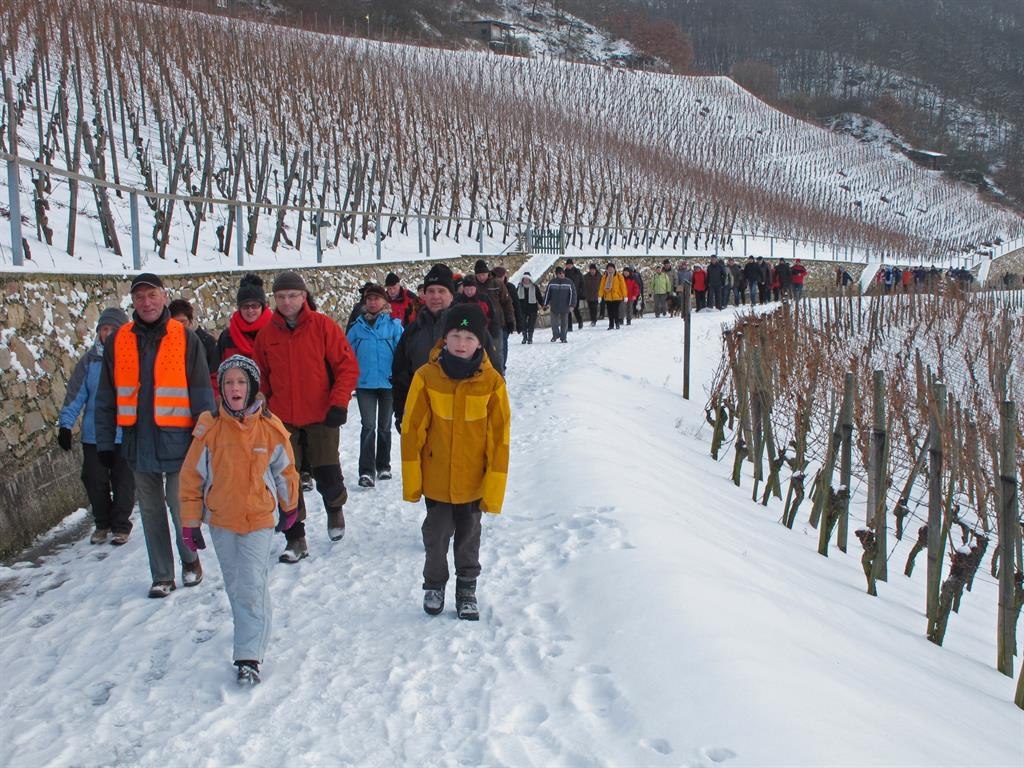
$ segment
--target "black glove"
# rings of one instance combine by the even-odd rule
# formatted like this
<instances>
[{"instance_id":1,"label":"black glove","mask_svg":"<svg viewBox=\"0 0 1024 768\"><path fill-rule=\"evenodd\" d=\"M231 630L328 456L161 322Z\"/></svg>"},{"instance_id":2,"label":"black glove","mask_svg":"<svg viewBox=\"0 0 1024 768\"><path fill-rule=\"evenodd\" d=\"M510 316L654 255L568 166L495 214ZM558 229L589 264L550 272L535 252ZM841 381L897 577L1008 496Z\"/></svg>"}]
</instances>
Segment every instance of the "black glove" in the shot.
<instances>
[{"instance_id":1,"label":"black glove","mask_svg":"<svg viewBox=\"0 0 1024 768\"><path fill-rule=\"evenodd\" d=\"M347 408L339 406L331 406L328 411L323 423L326 427L336 428L345 424L347 420Z\"/></svg>"},{"instance_id":2,"label":"black glove","mask_svg":"<svg viewBox=\"0 0 1024 768\"><path fill-rule=\"evenodd\" d=\"M402 414L395 414L395 428L397 432L401 435L402 418Z\"/></svg>"},{"instance_id":3,"label":"black glove","mask_svg":"<svg viewBox=\"0 0 1024 768\"><path fill-rule=\"evenodd\" d=\"M70 451L72 446L72 434L71 430L65 427L60 427L57 440L59 447L65 451Z\"/></svg>"},{"instance_id":4,"label":"black glove","mask_svg":"<svg viewBox=\"0 0 1024 768\"><path fill-rule=\"evenodd\" d=\"M103 451L98 451L97 456L99 461L102 466L108 469L112 469L114 466L116 458L116 451L112 450L105 450Z\"/></svg>"}]
</instances>

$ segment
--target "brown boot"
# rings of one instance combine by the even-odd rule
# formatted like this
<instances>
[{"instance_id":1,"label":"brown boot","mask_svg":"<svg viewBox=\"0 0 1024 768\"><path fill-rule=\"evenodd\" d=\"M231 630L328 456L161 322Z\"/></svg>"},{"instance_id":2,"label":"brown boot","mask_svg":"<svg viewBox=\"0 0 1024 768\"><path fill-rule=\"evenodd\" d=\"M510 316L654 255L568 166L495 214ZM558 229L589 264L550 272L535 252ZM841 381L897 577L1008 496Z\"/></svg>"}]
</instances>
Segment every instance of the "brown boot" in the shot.
<instances>
[{"instance_id":1,"label":"brown boot","mask_svg":"<svg viewBox=\"0 0 1024 768\"><path fill-rule=\"evenodd\" d=\"M203 578L203 572L200 560L198 559L190 564L187 563L183 565L183 570L182 579L184 587L194 587L200 584Z\"/></svg>"},{"instance_id":2,"label":"brown boot","mask_svg":"<svg viewBox=\"0 0 1024 768\"><path fill-rule=\"evenodd\" d=\"M279 562L293 564L304 558L308 557L308 550L305 537L301 537L288 541L285 549L279 557Z\"/></svg>"},{"instance_id":3,"label":"brown boot","mask_svg":"<svg viewBox=\"0 0 1024 768\"><path fill-rule=\"evenodd\" d=\"M327 522L328 534L331 541L339 541L344 538L345 532L345 521L342 507L329 510L327 514Z\"/></svg>"}]
</instances>

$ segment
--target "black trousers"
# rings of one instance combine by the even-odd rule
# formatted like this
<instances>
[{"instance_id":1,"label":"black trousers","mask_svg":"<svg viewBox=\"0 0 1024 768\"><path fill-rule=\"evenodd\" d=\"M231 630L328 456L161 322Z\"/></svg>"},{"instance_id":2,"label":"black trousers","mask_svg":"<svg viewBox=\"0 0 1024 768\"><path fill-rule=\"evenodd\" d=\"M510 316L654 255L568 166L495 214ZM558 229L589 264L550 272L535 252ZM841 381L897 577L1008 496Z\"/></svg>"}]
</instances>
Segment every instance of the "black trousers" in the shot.
<instances>
[{"instance_id":1,"label":"black trousers","mask_svg":"<svg viewBox=\"0 0 1024 768\"><path fill-rule=\"evenodd\" d=\"M428 499L424 500L426 505L426 516L421 528L425 554L423 589L443 589L449 580L448 555L449 545L454 535L454 562L458 581L475 581L481 572L479 553L481 533L481 514L479 500L464 504L452 504Z\"/></svg>"},{"instance_id":2,"label":"black trousers","mask_svg":"<svg viewBox=\"0 0 1024 768\"><path fill-rule=\"evenodd\" d=\"M532 341L538 313L536 309L524 313L523 338L528 342Z\"/></svg>"},{"instance_id":3,"label":"black trousers","mask_svg":"<svg viewBox=\"0 0 1024 768\"><path fill-rule=\"evenodd\" d=\"M579 307L579 301L574 306L572 312L577 324L578 329L582 328L582 322L583 324L581 313Z\"/></svg>"},{"instance_id":4,"label":"black trousers","mask_svg":"<svg viewBox=\"0 0 1024 768\"><path fill-rule=\"evenodd\" d=\"M599 318L599 302L596 300L587 300L588 314L592 325L596 323Z\"/></svg>"},{"instance_id":5,"label":"black trousers","mask_svg":"<svg viewBox=\"0 0 1024 768\"><path fill-rule=\"evenodd\" d=\"M609 322L609 328L620 327L622 326L622 321L620 312L622 301L609 301L605 300L605 305L607 309L607 314Z\"/></svg>"},{"instance_id":6,"label":"black trousers","mask_svg":"<svg viewBox=\"0 0 1024 768\"><path fill-rule=\"evenodd\" d=\"M135 486L134 475L130 467L118 450L113 468L108 469L99 462L96 444L83 443L83 461L81 478L91 506L96 528L110 530L115 533L121 532L129 534L132 528L131 516L135 501Z\"/></svg>"}]
</instances>

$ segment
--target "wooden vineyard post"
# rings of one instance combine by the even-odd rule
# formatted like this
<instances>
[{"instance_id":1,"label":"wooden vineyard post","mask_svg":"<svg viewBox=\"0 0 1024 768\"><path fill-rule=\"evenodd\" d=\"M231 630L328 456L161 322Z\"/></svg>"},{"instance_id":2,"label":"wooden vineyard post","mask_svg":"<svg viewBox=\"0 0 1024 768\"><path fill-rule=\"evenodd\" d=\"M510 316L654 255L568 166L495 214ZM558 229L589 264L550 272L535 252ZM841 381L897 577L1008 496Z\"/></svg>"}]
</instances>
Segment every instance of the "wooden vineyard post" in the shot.
<instances>
[{"instance_id":1,"label":"wooden vineyard post","mask_svg":"<svg viewBox=\"0 0 1024 768\"><path fill-rule=\"evenodd\" d=\"M874 420L872 432L872 443L870 448L868 525L873 526L877 553L874 561L873 578L878 581L887 581L886 555L887 551L886 498L885 476L886 472L887 438L885 406L885 391L884 372L876 369L873 376L874 404Z\"/></svg>"},{"instance_id":2,"label":"wooden vineyard post","mask_svg":"<svg viewBox=\"0 0 1024 768\"><path fill-rule=\"evenodd\" d=\"M773 398L769 389L761 386L760 390L761 398L761 409L763 442L768 454L769 464L769 474L762 497L762 504L767 505L768 497L773 494L780 500L782 496L779 475L782 464L785 460L785 446L780 456L777 452L772 421ZM755 360L758 382L767 382L762 361L759 348L755 354Z\"/></svg>"},{"instance_id":3,"label":"wooden vineyard post","mask_svg":"<svg viewBox=\"0 0 1024 768\"><path fill-rule=\"evenodd\" d=\"M684 289L683 294L682 310L684 325L683 375L683 398L689 400L690 375L691 331L690 291Z\"/></svg>"},{"instance_id":4,"label":"wooden vineyard post","mask_svg":"<svg viewBox=\"0 0 1024 768\"><path fill-rule=\"evenodd\" d=\"M824 556L828 557L828 543L838 518L839 506L842 500L841 495L844 491L837 492L832 489L832 481L836 459L836 451L840 444L841 438L840 423L836 417L835 401L833 400L832 413L830 421L831 428L828 437L828 444L825 461L819 477L816 500L816 509L818 513L819 546L818 553Z\"/></svg>"},{"instance_id":5,"label":"wooden vineyard post","mask_svg":"<svg viewBox=\"0 0 1024 768\"><path fill-rule=\"evenodd\" d=\"M750 398L747 386L746 369L746 363L744 355L744 335L741 331L736 334L737 339L735 363L733 378L736 386L737 406L739 410L739 421L738 430L735 442L735 455L733 471L733 482L738 488L741 483L741 474L743 461L749 457L749 446L751 441L750 412Z\"/></svg>"},{"instance_id":6,"label":"wooden vineyard post","mask_svg":"<svg viewBox=\"0 0 1024 768\"><path fill-rule=\"evenodd\" d=\"M844 388L841 415L841 435L840 482L845 495L842 501L842 511L838 522L837 545L841 551L847 552L848 539L849 500L852 471L853 400L853 375L850 371L844 374Z\"/></svg>"},{"instance_id":7,"label":"wooden vineyard post","mask_svg":"<svg viewBox=\"0 0 1024 768\"><path fill-rule=\"evenodd\" d=\"M762 410L763 406L762 389L762 382L759 375L760 369L760 348L755 344L751 344L750 349L752 353L753 361L752 365L745 366L748 380L753 382L753 386L748 388L748 397L750 405L750 421L752 429L752 442L751 449L754 466L754 478L752 499L756 501L760 482L763 478L763 458L764 450Z\"/></svg>"},{"instance_id":8,"label":"wooden vineyard post","mask_svg":"<svg viewBox=\"0 0 1024 768\"><path fill-rule=\"evenodd\" d=\"M20 175L18 162L17 115L13 95L12 83L10 78L4 78L4 96L7 107L8 149L12 159L7 162L8 174L8 200L12 250L12 265L17 266L23 266L24 260L21 225L19 182Z\"/></svg>"},{"instance_id":9,"label":"wooden vineyard post","mask_svg":"<svg viewBox=\"0 0 1024 768\"><path fill-rule=\"evenodd\" d=\"M791 475L789 488L784 508L783 523L786 527L791 529L795 521L796 513L804 498L807 461L806 456L806 447L810 424L811 412L813 405L813 391L809 391L805 402L801 402L798 397L798 407L796 419L795 454L792 466L794 470Z\"/></svg>"},{"instance_id":10,"label":"wooden vineyard post","mask_svg":"<svg viewBox=\"0 0 1024 768\"><path fill-rule=\"evenodd\" d=\"M1000 424L1001 442L999 462L998 525L998 545L1000 552L999 574L998 655L997 668L1002 674L1013 677L1013 657L1016 645L1017 591L1015 576L1015 542L1019 534L1017 493L1018 485L1015 450L1016 444L1016 409L1014 401L1003 401L1000 405Z\"/></svg>"},{"instance_id":11,"label":"wooden vineyard post","mask_svg":"<svg viewBox=\"0 0 1024 768\"><path fill-rule=\"evenodd\" d=\"M945 385L937 382L931 387L928 483L929 492L928 496L927 581L927 601L928 637L933 636L938 614L944 543L942 539L942 524L943 502L942 485L943 459L943 437L945 414Z\"/></svg>"}]
</instances>

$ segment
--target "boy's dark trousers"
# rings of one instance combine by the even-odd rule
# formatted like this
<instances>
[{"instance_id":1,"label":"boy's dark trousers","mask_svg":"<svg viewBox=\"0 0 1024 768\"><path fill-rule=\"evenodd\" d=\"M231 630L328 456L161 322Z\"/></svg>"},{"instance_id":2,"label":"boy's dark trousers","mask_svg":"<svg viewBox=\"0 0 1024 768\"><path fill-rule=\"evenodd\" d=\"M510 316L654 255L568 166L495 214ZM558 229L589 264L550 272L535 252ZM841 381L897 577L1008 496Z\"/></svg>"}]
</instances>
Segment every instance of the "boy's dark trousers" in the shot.
<instances>
[{"instance_id":1,"label":"boy's dark trousers","mask_svg":"<svg viewBox=\"0 0 1024 768\"><path fill-rule=\"evenodd\" d=\"M424 579L423 586L425 590L444 589L449 579L449 572L447 555L450 542L454 534L454 559L457 579L461 581L475 581L480 574L479 551L481 532L481 515L479 500L464 504L453 504L425 499L427 513L421 528L425 552Z\"/></svg>"},{"instance_id":2,"label":"boy's dark trousers","mask_svg":"<svg viewBox=\"0 0 1024 768\"><path fill-rule=\"evenodd\" d=\"M108 469L99 462L96 444L83 443L83 461L81 477L91 506L96 528L110 530L114 533L130 533L132 529L131 517L135 501L135 489L134 474L128 464L118 450L113 468Z\"/></svg>"},{"instance_id":3,"label":"boy's dark trousers","mask_svg":"<svg viewBox=\"0 0 1024 768\"><path fill-rule=\"evenodd\" d=\"M593 301L587 299L588 315L592 325L596 323L599 318L599 302L595 300Z\"/></svg>"}]
</instances>

